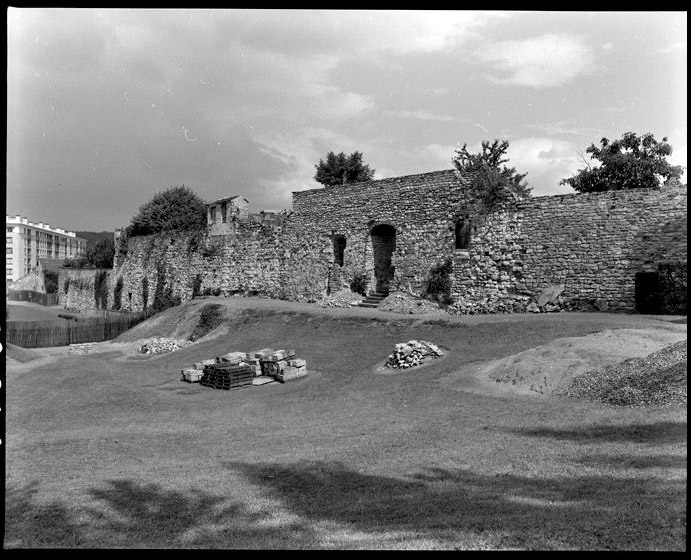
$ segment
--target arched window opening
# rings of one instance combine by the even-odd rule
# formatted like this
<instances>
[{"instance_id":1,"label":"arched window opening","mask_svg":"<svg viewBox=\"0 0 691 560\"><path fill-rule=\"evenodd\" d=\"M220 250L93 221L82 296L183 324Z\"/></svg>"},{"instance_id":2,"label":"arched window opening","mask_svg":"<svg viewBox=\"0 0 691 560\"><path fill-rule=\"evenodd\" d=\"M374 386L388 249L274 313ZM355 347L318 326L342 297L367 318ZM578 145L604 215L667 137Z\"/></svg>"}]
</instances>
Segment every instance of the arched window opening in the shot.
<instances>
[{"instance_id":1,"label":"arched window opening","mask_svg":"<svg viewBox=\"0 0 691 560\"><path fill-rule=\"evenodd\" d=\"M455 227L455 249L466 249L470 243L471 233L471 225L469 219L461 219L456 222Z\"/></svg>"},{"instance_id":2,"label":"arched window opening","mask_svg":"<svg viewBox=\"0 0 691 560\"><path fill-rule=\"evenodd\" d=\"M334 263L340 266L344 266L344 254L346 246L346 240L345 236L341 235L335 235L333 239Z\"/></svg>"}]
</instances>

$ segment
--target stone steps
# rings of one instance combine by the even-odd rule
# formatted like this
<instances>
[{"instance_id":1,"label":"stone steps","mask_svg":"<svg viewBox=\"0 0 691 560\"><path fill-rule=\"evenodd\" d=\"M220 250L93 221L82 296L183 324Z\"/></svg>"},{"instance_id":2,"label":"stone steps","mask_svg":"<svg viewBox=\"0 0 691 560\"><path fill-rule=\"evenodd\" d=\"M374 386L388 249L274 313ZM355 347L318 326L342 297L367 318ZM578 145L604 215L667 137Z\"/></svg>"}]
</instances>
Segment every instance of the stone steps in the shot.
<instances>
[{"instance_id":1,"label":"stone steps","mask_svg":"<svg viewBox=\"0 0 691 560\"><path fill-rule=\"evenodd\" d=\"M358 304L359 307L372 308L377 308L381 303L388 295L388 292L372 292L365 296L363 301Z\"/></svg>"}]
</instances>

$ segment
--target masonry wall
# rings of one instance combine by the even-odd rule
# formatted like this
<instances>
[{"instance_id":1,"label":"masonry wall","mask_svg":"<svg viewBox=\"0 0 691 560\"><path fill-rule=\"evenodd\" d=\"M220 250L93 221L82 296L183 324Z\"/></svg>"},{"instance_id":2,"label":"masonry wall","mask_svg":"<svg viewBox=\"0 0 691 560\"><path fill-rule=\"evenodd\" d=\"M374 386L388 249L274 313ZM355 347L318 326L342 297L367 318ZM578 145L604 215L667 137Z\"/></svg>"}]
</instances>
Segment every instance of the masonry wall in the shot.
<instances>
[{"instance_id":1,"label":"masonry wall","mask_svg":"<svg viewBox=\"0 0 691 560\"><path fill-rule=\"evenodd\" d=\"M458 179L454 170L443 171L293 193L293 211L280 226L239 221L221 235L191 236L180 233L129 239L127 256L111 277L111 296L118 280L122 285L122 305L137 311L149 306L162 294L185 302L196 293L255 295L300 301L313 301L349 285L355 274L366 274L371 290L375 285L375 265L371 229L380 224L392 225L396 233L391 290L404 289L416 294L424 294L431 269L450 258L453 264L451 296L457 313L520 311L548 285L565 282L564 296L575 302L602 299L613 310L634 310L635 273L655 269L661 261L686 261L686 190L673 188L538 197L488 210L472 196L466 184ZM456 249L455 224L461 217L470 222L470 241L464 249ZM346 238L342 266L335 262L333 237Z\"/></svg>"},{"instance_id":2,"label":"masonry wall","mask_svg":"<svg viewBox=\"0 0 691 560\"><path fill-rule=\"evenodd\" d=\"M604 299L611 310L633 310L635 301L635 275L639 272L656 271L659 263L668 261L687 262L687 195L685 189L668 187L660 189L643 189L532 198L519 206L521 258L525 285L534 293L549 285L563 282L565 286L564 296L579 299Z\"/></svg>"},{"instance_id":3,"label":"masonry wall","mask_svg":"<svg viewBox=\"0 0 691 560\"><path fill-rule=\"evenodd\" d=\"M112 297L112 291L110 287L110 281L111 273L110 269L78 269L61 267L58 271L58 280L57 303L67 309L76 311L103 308L103 304L110 308L109 303ZM97 303L96 282L99 275L108 286L108 300Z\"/></svg>"}]
</instances>

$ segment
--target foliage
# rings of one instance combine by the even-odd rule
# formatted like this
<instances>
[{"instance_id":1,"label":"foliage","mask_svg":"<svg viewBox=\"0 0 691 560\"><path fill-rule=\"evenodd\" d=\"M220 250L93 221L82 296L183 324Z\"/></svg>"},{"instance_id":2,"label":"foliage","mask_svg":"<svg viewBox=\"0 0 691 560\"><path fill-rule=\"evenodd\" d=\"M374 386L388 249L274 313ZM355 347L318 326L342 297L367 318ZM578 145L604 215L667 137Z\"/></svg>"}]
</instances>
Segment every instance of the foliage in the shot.
<instances>
[{"instance_id":1,"label":"foliage","mask_svg":"<svg viewBox=\"0 0 691 560\"><path fill-rule=\"evenodd\" d=\"M143 308L146 309L148 304L149 294L149 282L148 277L144 276L142 280L142 296Z\"/></svg>"},{"instance_id":2,"label":"foliage","mask_svg":"<svg viewBox=\"0 0 691 560\"><path fill-rule=\"evenodd\" d=\"M96 268L107 269L112 268L115 254L114 240L111 238L109 239L103 239L99 241L93 246L88 246L84 256L78 259L65 259L62 266L70 268Z\"/></svg>"},{"instance_id":3,"label":"foliage","mask_svg":"<svg viewBox=\"0 0 691 560\"><path fill-rule=\"evenodd\" d=\"M663 262L658 264L658 270L660 282L660 313L664 314L687 315L687 262Z\"/></svg>"},{"instance_id":4,"label":"foliage","mask_svg":"<svg viewBox=\"0 0 691 560\"><path fill-rule=\"evenodd\" d=\"M509 146L509 141L496 139L492 142L486 141L481 142L482 150L478 153L470 153L465 143L460 150L456 150L456 154L453 159L453 163L459 174L470 177L471 187L475 194L486 206L491 207L512 199L523 199L530 196L531 189L523 181L527 174L518 174L515 168L510 168L505 165L509 159L505 157Z\"/></svg>"},{"instance_id":5,"label":"foliage","mask_svg":"<svg viewBox=\"0 0 691 560\"><path fill-rule=\"evenodd\" d=\"M128 233L132 236L141 236L164 232L184 230L199 230L206 226L206 203L188 187L182 185L171 187L162 192L157 193L150 201L141 206L137 214L132 219Z\"/></svg>"},{"instance_id":6,"label":"foliage","mask_svg":"<svg viewBox=\"0 0 691 560\"><path fill-rule=\"evenodd\" d=\"M316 172L313 178L318 182L326 186L340 185L368 181L373 179L375 171L362 162L362 153L356 151L348 156L343 152L336 154L332 151L326 155L326 159L320 159L319 164L315 165Z\"/></svg>"},{"instance_id":7,"label":"foliage","mask_svg":"<svg viewBox=\"0 0 691 560\"><path fill-rule=\"evenodd\" d=\"M672 147L665 136L659 143L650 132L640 136L632 132L626 132L620 140L611 141L602 137L600 149L592 143L586 150L592 159L601 162L599 166L593 167L586 163L587 167L579 170L573 177L561 179L560 184L570 186L580 193L658 187L664 184L678 183L684 168L672 165L665 159L672 154Z\"/></svg>"},{"instance_id":8,"label":"foliage","mask_svg":"<svg viewBox=\"0 0 691 560\"><path fill-rule=\"evenodd\" d=\"M365 296L367 293L367 288L369 280L367 274L363 271L355 274L350 284L350 290L355 293Z\"/></svg>"},{"instance_id":9,"label":"foliage","mask_svg":"<svg viewBox=\"0 0 691 560\"><path fill-rule=\"evenodd\" d=\"M114 290L113 300L114 298L113 307L114 310L120 310L122 306L122 298L123 282L123 278L119 277L117 281Z\"/></svg>"},{"instance_id":10,"label":"foliage","mask_svg":"<svg viewBox=\"0 0 691 560\"><path fill-rule=\"evenodd\" d=\"M448 304L452 303L451 294L451 275L453 271L453 264L451 259L447 259L446 261L432 268L429 275L425 296L439 303Z\"/></svg>"},{"instance_id":11,"label":"foliage","mask_svg":"<svg viewBox=\"0 0 691 560\"><path fill-rule=\"evenodd\" d=\"M58 292L58 273L53 271L47 270L44 272L45 288L47 294L53 294Z\"/></svg>"},{"instance_id":12,"label":"foliage","mask_svg":"<svg viewBox=\"0 0 691 560\"><path fill-rule=\"evenodd\" d=\"M180 305L181 299L179 295L174 295L173 290L171 285L167 284L167 278L165 266L163 264L159 264L157 268L157 281L154 293L154 297L150 313L155 314L175 306Z\"/></svg>"},{"instance_id":13,"label":"foliage","mask_svg":"<svg viewBox=\"0 0 691 560\"><path fill-rule=\"evenodd\" d=\"M97 272L94 278L94 291L96 306L96 308L105 309L107 308L108 291L108 272L104 270Z\"/></svg>"},{"instance_id":14,"label":"foliage","mask_svg":"<svg viewBox=\"0 0 691 560\"><path fill-rule=\"evenodd\" d=\"M190 341L195 341L201 338L222 324L224 320L223 306L216 304L207 304L201 308L200 316L199 320L190 337Z\"/></svg>"},{"instance_id":15,"label":"foliage","mask_svg":"<svg viewBox=\"0 0 691 560\"><path fill-rule=\"evenodd\" d=\"M201 274L197 274L194 278L192 282L192 297L196 297L201 295L202 276Z\"/></svg>"}]
</instances>

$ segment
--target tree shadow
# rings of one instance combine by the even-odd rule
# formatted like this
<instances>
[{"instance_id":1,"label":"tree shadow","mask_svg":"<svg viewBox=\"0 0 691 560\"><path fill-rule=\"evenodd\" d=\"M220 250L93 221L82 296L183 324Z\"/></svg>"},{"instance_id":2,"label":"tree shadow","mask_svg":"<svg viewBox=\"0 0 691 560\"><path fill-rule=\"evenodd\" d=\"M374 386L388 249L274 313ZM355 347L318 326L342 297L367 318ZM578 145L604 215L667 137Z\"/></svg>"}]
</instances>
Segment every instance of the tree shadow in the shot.
<instances>
[{"instance_id":1,"label":"tree shadow","mask_svg":"<svg viewBox=\"0 0 691 560\"><path fill-rule=\"evenodd\" d=\"M312 462L288 465L227 463L227 468L240 472L252 483L264 486L293 513L312 522L335 522L386 539L394 532L411 532L424 538L434 539L449 547L474 548L489 537L492 548L636 550L685 548L685 482L651 478L618 478L603 475L570 477L536 478L517 473L480 474L467 470L433 469L401 478L358 473L337 462Z\"/></svg>"},{"instance_id":2,"label":"tree shadow","mask_svg":"<svg viewBox=\"0 0 691 560\"><path fill-rule=\"evenodd\" d=\"M37 500L38 482L6 492L5 548L201 548L281 548L289 546L303 548L314 541L310 530L299 523L291 523L278 528L262 528L260 521L266 517L266 513L251 512L244 504L227 498L199 490L181 491L167 490L156 484L140 484L131 480L110 480L105 488L91 488L88 493L96 505L81 507L68 507L59 501L43 504Z\"/></svg>"},{"instance_id":3,"label":"tree shadow","mask_svg":"<svg viewBox=\"0 0 691 560\"><path fill-rule=\"evenodd\" d=\"M603 426L599 425L570 429L561 429L541 427L533 428L516 428L505 430L510 433L522 436L549 438L559 440L568 440L580 443L622 442L645 443L659 445L686 442L687 438L687 422L659 422L657 423Z\"/></svg>"}]
</instances>

